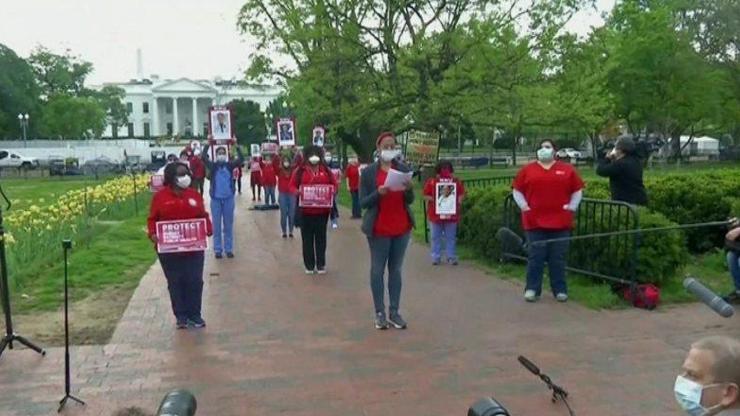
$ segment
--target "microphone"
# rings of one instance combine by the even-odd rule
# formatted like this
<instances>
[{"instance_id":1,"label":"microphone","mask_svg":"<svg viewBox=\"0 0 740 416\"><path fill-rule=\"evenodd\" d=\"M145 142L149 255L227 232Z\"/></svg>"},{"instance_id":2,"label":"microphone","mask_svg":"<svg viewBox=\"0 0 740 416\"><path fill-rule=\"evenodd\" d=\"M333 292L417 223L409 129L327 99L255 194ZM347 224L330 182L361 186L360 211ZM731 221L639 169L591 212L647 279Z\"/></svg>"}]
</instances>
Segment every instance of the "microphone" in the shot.
<instances>
[{"instance_id":1,"label":"microphone","mask_svg":"<svg viewBox=\"0 0 740 416\"><path fill-rule=\"evenodd\" d=\"M702 302L721 316L727 318L731 317L734 313L734 308L725 301L719 296L705 286L693 277L688 277L682 282L687 291L691 293L695 296Z\"/></svg>"},{"instance_id":2,"label":"microphone","mask_svg":"<svg viewBox=\"0 0 740 416\"><path fill-rule=\"evenodd\" d=\"M164 397L156 414L158 416L194 416L197 409L197 403L193 394L186 390L175 390L170 392Z\"/></svg>"},{"instance_id":3,"label":"microphone","mask_svg":"<svg viewBox=\"0 0 740 416\"><path fill-rule=\"evenodd\" d=\"M533 363L529 360L523 356L519 356L518 361L527 369L535 375L539 376L540 374L540 369Z\"/></svg>"}]
</instances>

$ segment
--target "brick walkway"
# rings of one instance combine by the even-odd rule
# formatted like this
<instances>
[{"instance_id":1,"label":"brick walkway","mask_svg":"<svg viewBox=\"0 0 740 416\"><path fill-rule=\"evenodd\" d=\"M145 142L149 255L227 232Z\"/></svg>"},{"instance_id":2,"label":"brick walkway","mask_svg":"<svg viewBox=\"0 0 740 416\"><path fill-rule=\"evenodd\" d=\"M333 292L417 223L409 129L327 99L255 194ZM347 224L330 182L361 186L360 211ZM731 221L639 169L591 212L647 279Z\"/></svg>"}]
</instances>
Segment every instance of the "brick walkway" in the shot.
<instances>
[{"instance_id":1,"label":"brick walkway","mask_svg":"<svg viewBox=\"0 0 740 416\"><path fill-rule=\"evenodd\" d=\"M548 298L537 304L524 304L517 284L495 279L465 264L456 268L430 266L425 248L414 243L407 254L402 309L410 325L409 331L375 331L372 326L372 305L368 281L368 250L357 223L345 220L340 231L330 231L329 275L309 278L302 273L299 239L289 242L278 238L278 213L246 211L250 203L245 194L238 203L237 259L207 260L204 305L208 326L205 330L175 331L161 269L156 264L143 279L109 345L73 348L73 393L88 402L86 409L70 404L65 415L107 415L120 406L135 405L154 411L163 395L172 388L187 388L196 393L201 415L441 415L464 415L473 401L491 394L507 406L513 415L567 415L564 406L551 404L545 386L516 363L517 354L527 355L570 392L578 415L677 415L672 395L673 380L690 342L703 335L720 333L740 336L740 318L724 319L698 304L652 312L633 310L602 312L587 310L574 303L561 305ZM0 415L50 415L56 413L56 403L63 393L63 349L53 348L44 359L28 351L8 351L0 359Z\"/></svg>"}]
</instances>

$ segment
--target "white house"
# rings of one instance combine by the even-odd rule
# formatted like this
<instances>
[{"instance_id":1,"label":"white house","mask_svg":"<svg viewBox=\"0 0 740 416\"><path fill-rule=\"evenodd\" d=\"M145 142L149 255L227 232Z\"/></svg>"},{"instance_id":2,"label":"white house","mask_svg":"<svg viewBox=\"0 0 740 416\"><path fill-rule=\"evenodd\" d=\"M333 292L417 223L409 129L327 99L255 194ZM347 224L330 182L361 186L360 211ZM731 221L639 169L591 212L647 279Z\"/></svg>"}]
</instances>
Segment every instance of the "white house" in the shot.
<instances>
[{"instance_id":1,"label":"white house","mask_svg":"<svg viewBox=\"0 0 740 416\"><path fill-rule=\"evenodd\" d=\"M250 84L242 82L221 80L217 78L213 80L196 80L185 78L160 80L158 76L153 75L148 79L138 79L122 83L107 83L102 86L112 85L122 88L126 93L125 104L130 111L128 126L120 126L115 136L109 125L102 136L112 138L171 136L188 133L201 137L206 135L208 122L207 115L209 107L216 105L224 105L236 99L250 100L258 103L263 111L281 92L281 88L273 86Z\"/></svg>"}]
</instances>

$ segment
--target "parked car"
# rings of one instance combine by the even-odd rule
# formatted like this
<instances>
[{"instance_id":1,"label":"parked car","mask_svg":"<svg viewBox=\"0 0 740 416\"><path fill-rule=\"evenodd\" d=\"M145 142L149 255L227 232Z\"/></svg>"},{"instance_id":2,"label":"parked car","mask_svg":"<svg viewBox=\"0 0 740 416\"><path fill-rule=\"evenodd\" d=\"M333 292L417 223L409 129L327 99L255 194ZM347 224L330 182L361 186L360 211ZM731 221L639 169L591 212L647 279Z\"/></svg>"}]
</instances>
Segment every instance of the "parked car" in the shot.
<instances>
[{"instance_id":1,"label":"parked car","mask_svg":"<svg viewBox=\"0 0 740 416\"><path fill-rule=\"evenodd\" d=\"M5 150L0 150L0 168L5 168L10 167L19 168L34 169L39 166L39 162L37 158L24 156L16 152Z\"/></svg>"},{"instance_id":2,"label":"parked car","mask_svg":"<svg viewBox=\"0 0 740 416\"><path fill-rule=\"evenodd\" d=\"M49 176L61 176L65 175L65 161L63 157L59 156L50 156L47 162L49 169Z\"/></svg>"},{"instance_id":3,"label":"parked car","mask_svg":"<svg viewBox=\"0 0 740 416\"><path fill-rule=\"evenodd\" d=\"M562 159L567 158L568 158L576 160L582 158L582 153L579 151L575 149L571 148L565 148L558 150L556 156Z\"/></svg>"},{"instance_id":4,"label":"parked car","mask_svg":"<svg viewBox=\"0 0 740 416\"><path fill-rule=\"evenodd\" d=\"M118 172L120 169L119 165L108 158L104 156L101 156L96 158L88 160L83 164L82 169L83 173L87 175L93 174L95 175L114 172Z\"/></svg>"},{"instance_id":5,"label":"parked car","mask_svg":"<svg viewBox=\"0 0 740 416\"><path fill-rule=\"evenodd\" d=\"M64 160L65 168L65 175L82 175L82 172L79 167L79 158L69 157Z\"/></svg>"}]
</instances>

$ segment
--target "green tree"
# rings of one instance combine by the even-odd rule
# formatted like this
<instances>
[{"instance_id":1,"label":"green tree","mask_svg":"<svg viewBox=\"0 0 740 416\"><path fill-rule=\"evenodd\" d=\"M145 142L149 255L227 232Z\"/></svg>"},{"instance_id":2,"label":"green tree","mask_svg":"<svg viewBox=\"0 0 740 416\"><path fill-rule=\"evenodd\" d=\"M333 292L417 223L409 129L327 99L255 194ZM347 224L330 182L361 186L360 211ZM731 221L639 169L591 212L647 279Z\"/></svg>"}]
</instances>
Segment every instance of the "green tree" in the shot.
<instances>
[{"instance_id":1,"label":"green tree","mask_svg":"<svg viewBox=\"0 0 740 416\"><path fill-rule=\"evenodd\" d=\"M77 97L61 94L50 97L44 108L42 123L42 133L50 137L57 137L61 139L93 138L101 135L105 128L106 122L106 115L104 109L97 100L91 97Z\"/></svg>"},{"instance_id":2,"label":"green tree","mask_svg":"<svg viewBox=\"0 0 740 416\"><path fill-rule=\"evenodd\" d=\"M85 79L93 69L92 64L72 55L70 50L67 50L64 55L59 55L54 53L43 47L40 46L33 50L28 60L29 64L33 67L34 72L43 97L47 99L57 94L66 94L78 96L84 93L84 83Z\"/></svg>"},{"instance_id":3,"label":"green tree","mask_svg":"<svg viewBox=\"0 0 740 416\"><path fill-rule=\"evenodd\" d=\"M106 122L112 127L112 131L115 139L119 126L127 125L130 113L124 103L125 95L125 91L119 87L109 85L104 87L99 91L90 92L90 95L96 99L102 108L106 115Z\"/></svg>"},{"instance_id":4,"label":"green tree","mask_svg":"<svg viewBox=\"0 0 740 416\"><path fill-rule=\"evenodd\" d=\"M263 142L267 136L265 115L260 109L259 104L248 100L233 100L227 105L233 111L235 122L235 134L240 145L259 144Z\"/></svg>"},{"instance_id":5,"label":"green tree","mask_svg":"<svg viewBox=\"0 0 740 416\"><path fill-rule=\"evenodd\" d=\"M39 91L36 85L33 71L26 61L16 55L14 51L4 45L0 44L0 138L16 138L21 137L21 129L17 117L18 113L29 114L31 119L28 135L36 132L37 121L40 114Z\"/></svg>"}]
</instances>

